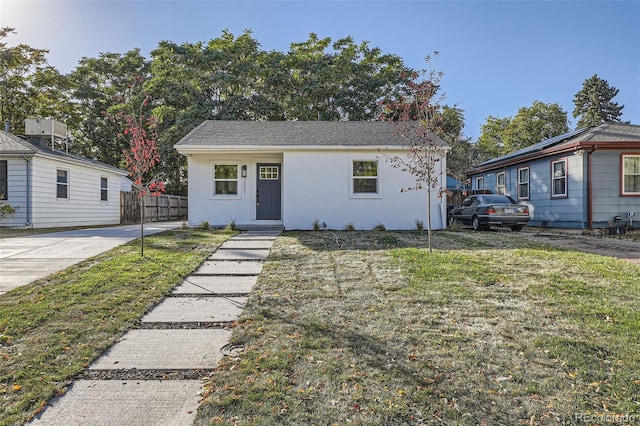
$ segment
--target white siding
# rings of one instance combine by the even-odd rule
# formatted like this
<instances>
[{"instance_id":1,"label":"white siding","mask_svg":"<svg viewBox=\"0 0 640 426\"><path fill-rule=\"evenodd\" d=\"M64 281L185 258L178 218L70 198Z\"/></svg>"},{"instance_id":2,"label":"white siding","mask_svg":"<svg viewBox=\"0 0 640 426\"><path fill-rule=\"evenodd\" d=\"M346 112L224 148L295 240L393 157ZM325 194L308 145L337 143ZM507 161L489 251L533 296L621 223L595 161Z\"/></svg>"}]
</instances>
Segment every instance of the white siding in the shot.
<instances>
[{"instance_id":1,"label":"white siding","mask_svg":"<svg viewBox=\"0 0 640 426\"><path fill-rule=\"evenodd\" d=\"M292 151L281 154L200 154L188 156L189 174L189 222L194 226L206 221L213 226L223 226L233 219L237 225L281 224L287 229L312 229L315 220L326 223L328 229L342 229L349 223L357 229L370 229L382 223L387 229L415 229L417 218L427 225L427 201L426 190L402 192L399 189L415 185L413 176L394 168L374 149L368 151ZM282 221L256 221L255 217L256 163L282 163ZM379 174L380 196L375 198L350 198L349 189L351 184L350 163L354 160L379 159ZM240 178L238 198L228 199L212 197L212 162L242 163L247 165L248 175L246 180ZM444 197L438 198L434 189L432 200L432 229L443 229L446 207ZM447 168L444 157L438 167ZM445 173L441 172L441 183L445 178Z\"/></svg>"},{"instance_id":2,"label":"white siding","mask_svg":"<svg viewBox=\"0 0 640 426\"><path fill-rule=\"evenodd\" d=\"M27 222L27 211L26 184L27 186L26 160L19 157L2 157L1 160L7 160L8 176L8 195L5 201L15 208L17 208L15 215L5 218L0 221L0 226L24 226Z\"/></svg>"},{"instance_id":3,"label":"white siding","mask_svg":"<svg viewBox=\"0 0 640 426\"><path fill-rule=\"evenodd\" d=\"M121 185L120 174L73 163L56 161L52 159L41 157L34 157L32 167L32 219L34 227L54 227L88 225L97 225L120 224L120 201L119 194ZM58 169L68 170L68 199L56 199L56 174ZM108 177L108 201L100 201L100 177Z\"/></svg>"}]
</instances>

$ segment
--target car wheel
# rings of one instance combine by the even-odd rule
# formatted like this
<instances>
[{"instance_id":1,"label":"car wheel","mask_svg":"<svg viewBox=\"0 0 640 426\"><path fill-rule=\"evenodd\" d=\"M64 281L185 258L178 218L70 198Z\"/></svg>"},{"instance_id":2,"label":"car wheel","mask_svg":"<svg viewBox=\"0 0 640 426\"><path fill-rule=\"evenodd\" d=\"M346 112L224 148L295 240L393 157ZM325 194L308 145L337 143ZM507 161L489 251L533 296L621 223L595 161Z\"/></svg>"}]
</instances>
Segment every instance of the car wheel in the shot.
<instances>
[{"instance_id":1,"label":"car wheel","mask_svg":"<svg viewBox=\"0 0 640 426\"><path fill-rule=\"evenodd\" d=\"M480 225L478 217L474 215L472 219L472 224L473 230L478 231L482 229Z\"/></svg>"},{"instance_id":2,"label":"car wheel","mask_svg":"<svg viewBox=\"0 0 640 426\"><path fill-rule=\"evenodd\" d=\"M456 221L453 215L450 214L448 217L448 225L449 227L453 227Z\"/></svg>"},{"instance_id":3,"label":"car wheel","mask_svg":"<svg viewBox=\"0 0 640 426\"><path fill-rule=\"evenodd\" d=\"M510 227L513 232L517 232L521 231L522 227L522 225L515 225Z\"/></svg>"}]
</instances>

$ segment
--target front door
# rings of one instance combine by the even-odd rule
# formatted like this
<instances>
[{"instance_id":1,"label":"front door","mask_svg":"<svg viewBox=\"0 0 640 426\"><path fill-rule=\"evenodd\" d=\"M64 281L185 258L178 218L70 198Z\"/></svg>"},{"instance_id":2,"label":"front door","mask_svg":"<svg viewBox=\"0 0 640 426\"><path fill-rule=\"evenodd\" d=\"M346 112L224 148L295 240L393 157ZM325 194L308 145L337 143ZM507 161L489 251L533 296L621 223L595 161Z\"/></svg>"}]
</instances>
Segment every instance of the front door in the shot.
<instances>
[{"instance_id":1,"label":"front door","mask_svg":"<svg viewBox=\"0 0 640 426\"><path fill-rule=\"evenodd\" d=\"M256 220L281 220L281 164L269 163L257 163L257 170L256 201Z\"/></svg>"}]
</instances>

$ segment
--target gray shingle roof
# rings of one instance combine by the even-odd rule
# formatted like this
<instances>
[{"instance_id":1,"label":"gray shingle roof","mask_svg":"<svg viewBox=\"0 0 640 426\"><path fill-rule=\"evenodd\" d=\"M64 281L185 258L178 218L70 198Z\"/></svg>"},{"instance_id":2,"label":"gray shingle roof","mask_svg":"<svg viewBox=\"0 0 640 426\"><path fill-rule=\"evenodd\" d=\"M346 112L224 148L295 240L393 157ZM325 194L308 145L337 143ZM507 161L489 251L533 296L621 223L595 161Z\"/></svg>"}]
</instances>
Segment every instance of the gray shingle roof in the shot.
<instances>
[{"instance_id":1,"label":"gray shingle roof","mask_svg":"<svg viewBox=\"0 0 640 426\"><path fill-rule=\"evenodd\" d=\"M515 159L556 146L559 147L569 144L593 142L613 143L618 142L632 142L637 141L640 145L640 126L625 123L611 122L607 122L595 127L578 129L552 138L547 139L530 146L506 155L485 161L477 166L473 170Z\"/></svg>"},{"instance_id":2,"label":"gray shingle roof","mask_svg":"<svg viewBox=\"0 0 640 426\"><path fill-rule=\"evenodd\" d=\"M210 120L202 123L175 145L178 148L182 146L243 147L253 146L260 147L268 147L272 146L287 147L324 146L328 147L337 146L368 147L393 146L407 146L406 142L396 133L393 124L386 122L341 121L232 121ZM438 146L448 146L443 140L434 135L434 143Z\"/></svg>"},{"instance_id":3,"label":"gray shingle roof","mask_svg":"<svg viewBox=\"0 0 640 426\"><path fill-rule=\"evenodd\" d=\"M120 174L129 174L125 170L108 165L99 161L60 151L50 149L49 147L33 144L19 137L4 131L0 131L0 154L23 154L28 155L39 154L54 158L63 159L87 166L98 167L98 168L107 169Z\"/></svg>"},{"instance_id":4,"label":"gray shingle roof","mask_svg":"<svg viewBox=\"0 0 640 426\"><path fill-rule=\"evenodd\" d=\"M596 127L591 128L586 132L574 139L574 142L625 142L640 141L640 125L636 125L616 122L608 122Z\"/></svg>"}]
</instances>

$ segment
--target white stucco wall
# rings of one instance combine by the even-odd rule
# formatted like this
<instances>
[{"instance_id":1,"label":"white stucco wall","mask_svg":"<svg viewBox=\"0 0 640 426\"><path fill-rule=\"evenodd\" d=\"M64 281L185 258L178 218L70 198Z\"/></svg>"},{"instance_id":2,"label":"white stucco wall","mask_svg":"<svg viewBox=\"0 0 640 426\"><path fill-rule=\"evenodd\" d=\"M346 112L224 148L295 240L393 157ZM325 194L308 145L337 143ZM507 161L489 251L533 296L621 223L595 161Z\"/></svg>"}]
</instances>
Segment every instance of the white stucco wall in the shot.
<instances>
[{"instance_id":1,"label":"white stucco wall","mask_svg":"<svg viewBox=\"0 0 640 426\"><path fill-rule=\"evenodd\" d=\"M391 166L375 149L367 152L316 152L311 155L307 152L285 152L284 187L285 199L284 222L287 229L311 229L315 219L325 223L328 229L342 229L350 223L357 229L370 230L381 223L387 229L415 229L417 219L422 220L426 228L427 222L427 194L426 190L416 191L400 192L401 188L414 186L414 177ZM349 193L352 184L351 165L353 160L378 160L380 195L360 198ZM432 229L439 229L443 227L444 208L443 199L437 197L437 191L432 191Z\"/></svg>"},{"instance_id":2,"label":"white stucco wall","mask_svg":"<svg viewBox=\"0 0 640 426\"><path fill-rule=\"evenodd\" d=\"M400 188L415 185L413 176L392 167L376 149L366 151L324 150L312 151L308 150L288 151L283 154L260 154L256 153L226 154L192 154L188 156L189 180L188 190L189 200L189 224L198 225L206 221L213 226L223 226L233 220L238 225L281 224L287 229L312 229L315 220L326 223L328 229L342 229L349 223L357 229L370 229L382 223L387 229L416 229L416 219L421 219L427 227L427 194L425 190L400 192ZM255 189L257 163L282 163L282 221L255 221ZM380 195L370 197L354 197L349 190L351 184L351 160L377 160L379 164L379 175ZM240 190L238 196L222 197L213 195L213 166L214 162L247 164L248 177L240 180ZM446 205L444 198L438 198L435 189L432 198L432 229L442 229L445 224ZM446 158L437 166L446 169ZM442 171L441 176L444 183L445 175Z\"/></svg>"}]
</instances>

